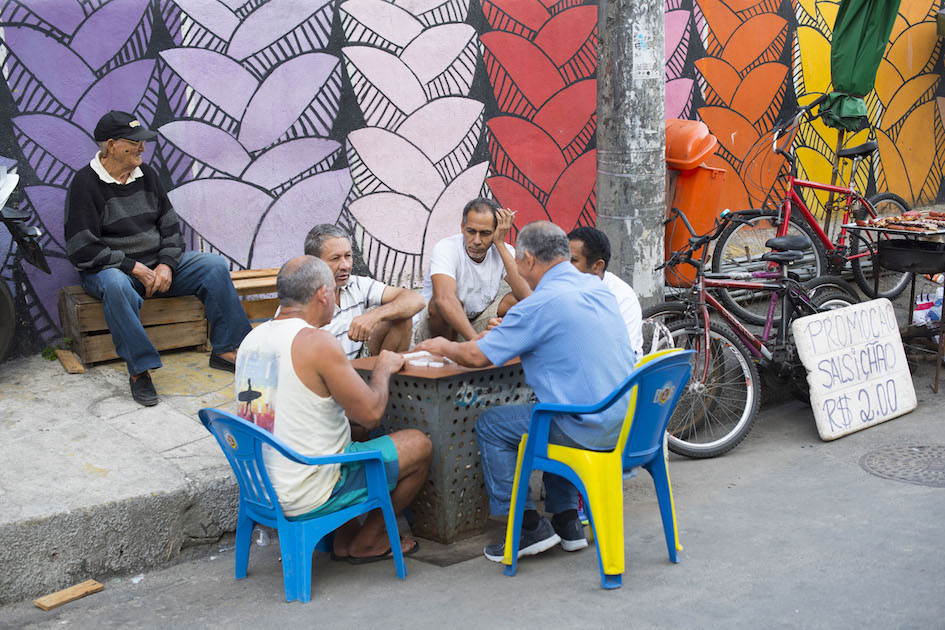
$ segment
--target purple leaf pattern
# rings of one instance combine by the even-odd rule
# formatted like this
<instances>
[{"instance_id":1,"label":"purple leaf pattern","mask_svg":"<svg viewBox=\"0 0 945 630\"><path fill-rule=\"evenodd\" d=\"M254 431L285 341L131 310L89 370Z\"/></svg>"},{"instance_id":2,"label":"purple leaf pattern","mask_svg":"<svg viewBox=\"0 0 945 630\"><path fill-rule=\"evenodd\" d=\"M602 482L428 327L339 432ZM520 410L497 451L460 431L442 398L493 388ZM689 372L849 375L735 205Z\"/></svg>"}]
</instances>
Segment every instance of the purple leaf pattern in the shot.
<instances>
[{"instance_id":1,"label":"purple leaf pattern","mask_svg":"<svg viewBox=\"0 0 945 630\"><path fill-rule=\"evenodd\" d=\"M469 2L442 2L438 0L407 0L388 5L380 0L348 0L340 5L341 21L347 44L342 50L345 70L367 127L348 133L345 152L351 170L352 188L342 220L355 234L355 245L373 275L387 282L408 286L420 282L428 253L438 239L455 231L465 202L483 193L488 162L469 166L483 133L484 104L469 97L479 56L477 32L465 22ZM392 213L398 217L394 227L388 219Z\"/></svg>"}]
</instances>

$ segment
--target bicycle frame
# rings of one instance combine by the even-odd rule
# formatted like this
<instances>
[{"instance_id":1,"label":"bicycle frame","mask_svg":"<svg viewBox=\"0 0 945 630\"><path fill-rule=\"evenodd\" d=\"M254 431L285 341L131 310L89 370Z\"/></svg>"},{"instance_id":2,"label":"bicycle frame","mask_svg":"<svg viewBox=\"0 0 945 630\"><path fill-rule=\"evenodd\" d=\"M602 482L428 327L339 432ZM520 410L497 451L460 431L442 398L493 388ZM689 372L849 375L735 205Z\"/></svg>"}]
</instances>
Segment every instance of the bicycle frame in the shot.
<instances>
[{"instance_id":1,"label":"bicycle frame","mask_svg":"<svg viewBox=\"0 0 945 630\"><path fill-rule=\"evenodd\" d=\"M832 192L846 198L845 207L842 224L850 223L850 211L854 200L864 205L871 215L875 215L875 210L864 197L851 187L824 184L808 180L797 179L793 174L787 175L788 193L782 202L781 208L782 214L782 222L777 231L777 236L787 235L793 203L796 205L804 219L824 246L828 253L836 253L846 245L847 228L841 227L836 246L828 236L811 212L801 196L797 193L797 188L803 188L821 191ZM850 256L843 255L845 260L852 260L872 255L867 251Z\"/></svg>"},{"instance_id":2,"label":"bicycle frame","mask_svg":"<svg viewBox=\"0 0 945 630\"><path fill-rule=\"evenodd\" d=\"M787 344L787 326L790 322L798 304L805 304L813 311L817 311L815 307L796 281L785 278L780 272L752 272L751 277L761 281L753 281L732 279L730 275L721 275L715 278L708 277L704 274L699 274L698 283L693 290L699 297L697 303L703 324L703 341L708 348L709 341L709 307L715 309L729 325L729 327L757 359L764 362L772 361L774 356L769 344L777 300L782 297L781 318L777 328L775 343L779 347ZM754 334L716 299L706 288L746 289L771 291L771 295L766 322L761 337ZM708 353L703 368L702 381L708 377ZM779 280L774 282L764 280Z\"/></svg>"}]
</instances>

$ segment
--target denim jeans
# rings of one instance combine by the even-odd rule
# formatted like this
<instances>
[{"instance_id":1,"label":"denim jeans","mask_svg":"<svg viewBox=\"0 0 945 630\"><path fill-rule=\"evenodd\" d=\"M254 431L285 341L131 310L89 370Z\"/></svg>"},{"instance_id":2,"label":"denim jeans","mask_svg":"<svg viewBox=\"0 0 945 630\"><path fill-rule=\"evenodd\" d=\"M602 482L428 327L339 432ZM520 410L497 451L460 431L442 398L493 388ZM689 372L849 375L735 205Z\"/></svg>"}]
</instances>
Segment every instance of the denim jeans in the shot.
<instances>
[{"instance_id":1,"label":"denim jeans","mask_svg":"<svg viewBox=\"0 0 945 630\"><path fill-rule=\"evenodd\" d=\"M480 452L482 469L490 504L490 511L494 516L509 514L517 457L517 451L522 435L528 432L533 404L496 407L480 414L475 425ZM545 510L554 514L578 507L578 491L571 483L562 477L545 472L543 478L546 493ZM549 433L549 443L573 447L584 448L562 433L553 418ZM535 509L531 497L527 495L525 509Z\"/></svg>"},{"instance_id":2,"label":"denim jeans","mask_svg":"<svg viewBox=\"0 0 945 630\"><path fill-rule=\"evenodd\" d=\"M236 350L243 339L252 329L233 285L227 264L222 257L209 253L186 252L172 278L171 286L167 292L154 295L161 297L195 295L203 302L210 327L209 337L214 352L218 354ZM134 375L162 366L160 356L147 336L139 316L139 310L143 303L144 287L137 279L115 267L92 273L80 272L82 286L88 294L102 301L106 321L119 357L126 361L129 373Z\"/></svg>"}]
</instances>

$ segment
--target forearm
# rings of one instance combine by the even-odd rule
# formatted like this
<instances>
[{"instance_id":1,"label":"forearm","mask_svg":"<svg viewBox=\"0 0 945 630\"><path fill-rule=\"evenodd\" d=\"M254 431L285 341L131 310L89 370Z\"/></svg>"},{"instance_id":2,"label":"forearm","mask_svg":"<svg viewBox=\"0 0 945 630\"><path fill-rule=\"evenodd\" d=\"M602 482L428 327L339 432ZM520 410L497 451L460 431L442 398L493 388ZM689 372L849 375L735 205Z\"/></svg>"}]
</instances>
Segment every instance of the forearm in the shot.
<instances>
[{"instance_id":1,"label":"forearm","mask_svg":"<svg viewBox=\"0 0 945 630\"><path fill-rule=\"evenodd\" d=\"M468 341L466 342L446 342L443 347L443 355L460 365L467 367L486 367L492 365L488 358L479 349L476 341Z\"/></svg>"},{"instance_id":2,"label":"forearm","mask_svg":"<svg viewBox=\"0 0 945 630\"><path fill-rule=\"evenodd\" d=\"M176 211L168 205L158 221L158 228L161 244L161 248L158 253L159 264L166 264L172 271L176 270L182 258L184 247L184 243L179 221Z\"/></svg>"},{"instance_id":3,"label":"forearm","mask_svg":"<svg viewBox=\"0 0 945 630\"><path fill-rule=\"evenodd\" d=\"M496 248L503 262L506 272L506 281L509 285L515 298L519 301L523 300L531 294L532 290L524 279L519 275L517 265L514 258L508 248L501 244L501 246L497 245Z\"/></svg>"},{"instance_id":4,"label":"forearm","mask_svg":"<svg viewBox=\"0 0 945 630\"><path fill-rule=\"evenodd\" d=\"M390 369L385 365L378 363L373 372L369 384L370 394L368 402L368 407L365 412L352 420L369 430L376 428L380 423L387 406L389 391Z\"/></svg>"},{"instance_id":5,"label":"forearm","mask_svg":"<svg viewBox=\"0 0 945 630\"><path fill-rule=\"evenodd\" d=\"M475 330L470 322L462 305L458 298L454 294L453 296L439 297L434 296L434 304L440 317L445 321L448 326L467 339L470 339L476 335Z\"/></svg>"},{"instance_id":6,"label":"forearm","mask_svg":"<svg viewBox=\"0 0 945 630\"><path fill-rule=\"evenodd\" d=\"M381 321L400 320L412 317L422 309L424 304L422 296L416 292L411 290L404 290L394 299L390 302L377 307L374 311Z\"/></svg>"}]
</instances>

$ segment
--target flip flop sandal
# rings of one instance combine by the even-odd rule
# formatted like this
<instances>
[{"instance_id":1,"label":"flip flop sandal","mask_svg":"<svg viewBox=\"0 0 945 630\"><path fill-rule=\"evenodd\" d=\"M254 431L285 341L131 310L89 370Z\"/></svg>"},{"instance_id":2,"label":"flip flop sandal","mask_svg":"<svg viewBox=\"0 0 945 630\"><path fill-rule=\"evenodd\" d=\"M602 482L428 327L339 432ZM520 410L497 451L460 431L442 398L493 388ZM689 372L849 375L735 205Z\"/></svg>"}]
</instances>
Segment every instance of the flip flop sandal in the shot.
<instances>
[{"instance_id":1,"label":"flip flop sandal","mask_svg":"<svg viewBox=\"0 0 945 630\"><path fill-rule=\"evenodd\" d=\"M389 548L385 553L373 556L362 557L346 556L338 556L332 553L332 560L346 561L350 564L355 565L359 565L372 563L386 560L392 558L392 552ZM409 556L415 554L419 549L419 541L414 540L415 544L410 550L403 553L404 556Z\"/></svg>"}]
</instances>

